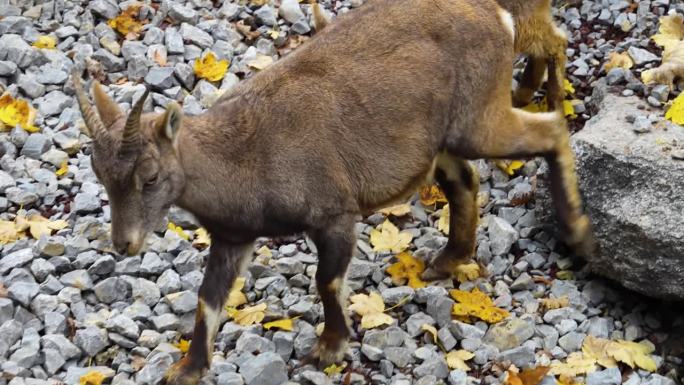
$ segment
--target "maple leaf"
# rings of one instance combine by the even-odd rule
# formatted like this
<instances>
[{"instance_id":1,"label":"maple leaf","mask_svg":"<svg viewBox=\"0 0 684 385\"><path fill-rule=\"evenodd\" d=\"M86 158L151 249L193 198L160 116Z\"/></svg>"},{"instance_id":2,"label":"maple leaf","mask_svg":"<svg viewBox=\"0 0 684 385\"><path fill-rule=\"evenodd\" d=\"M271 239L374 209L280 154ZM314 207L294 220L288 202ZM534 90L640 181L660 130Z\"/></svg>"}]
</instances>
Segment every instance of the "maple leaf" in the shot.
<instances>
[{"instance_id":1,"label":"maple leaf","mask_svg":"<svg viewBox=\"0 0 684 385\"><path fill-rule=\"evenodd\" d=\"M55 171L56 176L61 177L65 175L68 171L68 163L66 160L61 163L60 168Z\"/></svg>"},{"instance_id":2,"label":"maple leaf","mask_svg":"<svg viewBox=\"0 0 684 385\"><path fill-rule=\"evenodd\" d=\"M179 226L174 224L173 222L169 222L167 226L167 229L175 233L182 238L189 241L190 240L190 236Z\"/></svg>"},{"instance_id":3,"label":"maple leaf","mask_svg":"<svg viewBox=\"0 0 684 385\"><path fill-rule=\"evenodd\" d=\"M446 235L450 234L449 233L450 227L450 211L449 204L447 204L441 209L440 213L440 217L437 223L437 227L440 231Z\"/></svg>"},{"instance_id":4,"label":"maple leaf","mask_svg":"<svg viewBox=\"0 0 684 385\"><path fill-rule=\"evenodd\" d=\"M114 29L129 40L136 38L141 33L144 24L138 20L138 14L142 4L133 4L116 17L107 21L107 25Z\"/></svg>"},{"instance_id":5,"label":"maple leaf","mask_svg":"<svg viewBox=\"0 0 684 385\"><path fill-rule=\"evenodd\" d=\"M461 370L466 371L470 370L470 367L464 362L473 358L474 354L468 351L464 350L459 350L457 351L453 351L449 352L446 356L446 360L448 365L450 369L457 369Z\"/></svg>"},{"instance_id":6,"label":"maple leaf","mask_svg":"<svg viewBox=\"0 0 684 385\"><path fill-rule=\"evenodd\" d=\"M23 231L18 230L15 222L11 221L0 220L0 244L6 244L14 242L24 237Z\"/></svg>"},{"instance_id":7,"label":"maple leaf","mask_svg":"<svg viewBox=\"0 0 684 385\"><path fill-rule=\"evenodd\" d=\"M682 93L673 100L672 104L666 113L665 118L675 123L680 125L684 125L684 93Z\"/></svg>"},{"instance_id":8,"label":"maple leaf","mask_svg":"<svg viewBox=\"0 0 684 385\"><path fill-rule=\"evenodd\" d=\"M402 252L396 256L398 262L391 265L386 270L395 285L402 285L408 281L408 286L409 286L415 289L426 287L426 283L422 281L420 277L426 268L423 260L413 257L409 252Z\"/></svg>"},{"instance_id":9,"label":"maple leaf","mask_svg":"<svg viewBox=\"0 0 684 385\"><path fill-rule=\"evenodd\" d=\"M389 325L393 324L395 320L390 316L384 313L385 309L385 305L380 295L376 292L372 292L368 295L364 294L357 294L350 297L352 303L348 308L362 317L361 322L361 327L365 329L370 329L385 325Z\"/></svg>"},{"instance_id":10,"label":"maple leaf","mask_svg":"<svg viewBox=\"0 0 684 385\"><path fill-rule=\"evenodd\" d=\"M663 57L661 66L657 68L646 70L642 72L642 80L645 84L656 83L665 84L669 86L670 90L674 90L674 79L684 77L684 16L677 14L661 17L660 22L659 33L652 37L656 44L663 48Z\"/></svg>"},{"instance_id":11,"label":"maple leaf","mask_svg":"<svg viewBox=\"0 0 684 385\"><path fill-rule=\"evenodd\" d=\"M634 65L634 62L630 55L626 52L620 53L614 52L610 52L608 61L604 64L604 68L605 72L609 72L611 70L615 68L621 68L627 70L631 69Z\"/></svg>"},{"instance_id":12,"label":"maple leaf","mask_svg":"<svg viewBox=\"0 0 684 385\"><path fill-rule=\"evenodd\" d=\"M234 282L226 302L226 307L236 308L246 303L247 303L247 299L245 295L242 291L244 287L246 280L244 277L237 277Z\"/></svg>"},{"instance_id":13,"label":"maple leaf","mask_svg":"<svg viewBox=\"0 0 684 385\"><path fill-rule=\"evenodd\" d=\"M282 319L265 323L263 326L266 330L270 330L272 328L277 328L281 330L289 331L293 331L294 329L294 320L295 320L300 317L296 317L292 318Z\"/></svg>"},{"instance_id":14,"label":"maple leaf","mask_svg":"<svg viewBox=\"0 0 684 385\"><path fill-rule=\"evenodd\" d=\"M174 346L180 350L183 354L187 353L189 350L190 345L190 341L181 338L179 341L179 342L173 344L173 346Z\"/></svg>"},{"instance_id":15,"label":"maple leaf","mask_svg":"<svg viewBox=\"0 0 684 385\"><path fill-rule=\"evenodd\" d=\"M423 324L420 329L428 333L432 336L433 341L442 351L446 350L443 345L439 342L437 329L433 326L428 324Z\"/></svg>"},{"instance_id":16,"label":"maple leaf","mask_svg":"<svg viewBox=\"0 0 684 385\"><path fill-rule=\"evenodd\" d=\"M34 239L38 239L44 235L52 235L53 232L66 228L68 224L65 220L50 221L49 219L45 218L38 214L31 214L28 218L21 215L16 215L14 223L16 232L20 233L28 230L28 232Z\"/></svg>"},{"instance_id":17,"label":"maple leaf","mask_svg":"<svg viewBox=\"0 0 684 385\"><path fill-rule=\"evenodd\" d=\"M229 317L233 319L235 323L241 326L247 326L260 323L264 319L267 306L265 303L262 303L257 305L245 308L238 310L233 307L227 307L226 309Z\"/></svg>"},{"instance_id":18,"label":"maple leaf","mask_svg":"<svg viewBox=\"0 0 684 385\"><path fill-rule=\"evenodd\" d=\"M209 234L205 228L199 228L195 230L194 235L195 239L193 241L192 245L200 249L203 249L211 245L211 240Z\"/></svg>"},{"instance_id":19,"label":"maple leaf","mask_svg":"<svg viewBox=\"0 0 684 385\"><path fill-rule=\"evenodd\" d=\"M446 203L448 202L443 192L438 186L433 184L434 185L430 185L422 186L419 191L420 201L425 207L434 206L438 203Z\"/></svg>"},{"instance_id":20,"label":"maple leaf","mask_svg":"<svg viewBox=\"0 0 684 385\"><path fill-rule=\"evenodd\" d=\"M480 266L476 263L471 263L469 264L462 264L457 266L455 270L455 274L456 278L460 283L464 283L480 277Z\"/></svg>"},{"instance_id":21,"label":"maple leaf","mask_svg":"<svg viewBox=\"0 0 684 385\"><path fill-rule=\"evenodd\" d=\"M333 376L337 374L339 374L345 369L347 365L346 362L341 363L343 364L338 365L334 363L330 365L323 369L324 373L328 375L329 376Z\"/></svg>"},{"instance_id":22,"label":"maple leaf","mask_svg":"<svg viewBox=\"0 0 684 385\"><path fill-rule=\"evenodd\" d=\"M575 113L575 107L574 107L576 103L580 103L580 101L575 99L576 100L564 100L563 103L563 107L564 115L572 119L576 118L577 116Z\"/></svg>"},{"instance_id":23,"label":"maple leaf","mask_svg":"<svg viewBox=\"0 0 684 385\"><path fill-rule=\"evenodd\" d=\"M256 58L248 62L247 65L252 68L258 70L262 70L274 63L274 61L272 57L267 55L258 54Z\"/></svg>"},{"instance_id":24,"label":"maple leaf","mask_svg":"<svg viewBox=\"0 0 684 385\"><path fill-rule=\"evenodd\" d=\"M38 37L38 39L31 45L34 47L42 49L55 49L56 47L56 40L54 37L47 35L42 35Z\"/></svg>"},{"instance_id":25,"label":"maple leaf","mask_svg":"<svg viewBox=\"0 0 684 385\"><path fill-rule=\"evenodd\" d=\"M617 341L612 341L606 345L606 351L607 355L615 359L616 361L624 363L633 368L637 367L647 371L654 372L658 369L655 360L649 355L654 351L654 347L644 341L638 343L630 341L619 340Z\"/></svg>"},{"instance_id":26,"label":"maple leaf","mask_svg":"<svg viewBox=\"0 0 684 385\"><path fill-rule=\"evenodd\" d=\"M672 49L674 47L684 38L684 16L674 13L676 14L661 17L660 22L659 31L656 35L652 36L652 40L658 45L662 47L666 50Z\"/></svg>"},{"instance_id":27,"label":"maple leaf","mask_svg":"<svg viewBox=\"0 0 684 385\"><path fill-rule=\"evenodd\" d=\"M564 79L563 84L564 82L564 89L566 93L566 94L571 95L575 94L576 91L573 85L568 79Z\"/></svg>"},{"instance_id":28,"label":"maple leaf","mask_svg":"<svg viewBox=\"0 0 684 385\"><path fill-rule=\"evenodd\" d=\"M411 208L409 204L400 204L384 208L378 211L385 216L390 216L401 217L411 213Z\"/></svg>"},{"instance_id":29,"label":"maple leaf","mask_svg":"<svg viewBox=\"0 0 684 385\"><path fill-rule=\"evenodd\" d=\"M478 318L486 322L491 324L499 322L510 316L509 312L503 309L497 308L492 301L486 294L475 288L470 292L459 290L451 290L450 295L459 302L453 305L452 314L462 317L468 316Z\"/></svg>"},{"instance_id":30,"label":"maple leaf","mask_svg":"<svg viewBox=\"0 0 684 385\"><path fill-rule=\"evenodd\" d=\"M413 237L411 233L406 231L399 232L398 228L389 220L386 220L381 226L381 230L372 229L370 235L370 241L373 246L373 250L377 252L393 252L400 253L408 248Z\"/></svg>"},{"instance_id":31,"label":"maple leaf","mask_svg":"<svg viewBox=\"0 0 684 385\"><path fill-rule=\"evenodd\" d=\"M32 133L39 131L39 129L33 125L36 115L36 111L26 100L20 99L14 99L9 93L5 93L0 98L0 129L11 129L17 126L19 126L26 131Z\"/></svg>"},{"instance_id":32,"label":"maple leaf","mask_svg":"<svg viewBox=\"0 0 684 385\"><path fill-rule=\"evenodd\" d=\"M542 308L546 311L550 310L563 308L569 306L569 300L568 296L563 296L559 298L550 298L540 299L540 304Z\"/></svg>"},{"instance_id":33,"label":"maple leaf","mask_svg":"<svg viewBox=\"0 0 684 385\"><path fill-rule=\"evenodd\" d=\"M611 341L606 339L598 338L588 335L583 342L582 348L583 358L590 359L602 366L608 368L617 367L617 362L613 358L608 356L607 351L607 346Z\"/></svg>"},{"instance_id":34,"label":"maple leaf","mask_svg":"<svg viewBox=\"0 0 684 385\"><path fill-rule=\"evenodd\" d=\"M533 102L524 107L522 107L522 110L533 113L546 112L548 112L548 104L545 96L541 101L537 102Z\"/></svg>"},{"instance_id":35,"label":"maple leaf","mask_svg":"<svg viewBox=\"0 0 684 385\"><path fill-rule=\"evenodd\" d=\"M211 81L219 81L224 78L224 77L229 65L228 60L218 60L213 52L209 52L202 58L196 59L194 63L194 72L199 77Z\"/></svg>"},{"instance_id":36,"label":"maple leaf","mask_svg":"<svg viewBox=\"0 0 684 385\"><path fill-rule=\"evenodd\" d=\"M582 353L578 352L569 353L565 363L561 362L551 362L549 374L575 378L579 375L588 374L596 371L597 369L595 359L584 357Z\"/></svg>"},{"instance_id":37,"label":"maple leaf","mask_svg":"<svg viewBox=\"0 0 684 385\"><path fill-rule=\"evenodd\" d=\"M508 370L506 380L503 385L539 385L546 376L550 369L549 367L545 366L541 366L536 368L529 368L525 369L521 372L517 372L512 370Z\"/></svg>"},{"instance_id":38,"label":"maple leaf","mask_svg":"<svg viewBox=\"0 0 684 385\"><path fill-rule=\"evenodd\" d=\"M515 172L521 169L525 166L525 162L518 160L514 160L510 161L495 161L496 166L509 176L514 176Z\"/></svg>"},{"instance_id":39,"label":"maple leaf","mask_svg":"<svg viewBox=\"0 0 684 385\"><path fill-rule=\"evenodd\" d=\"M101 385L106 378L104 374L96 370L90 370L79 378L79 385Z\"/></svg>"}]
</instances>

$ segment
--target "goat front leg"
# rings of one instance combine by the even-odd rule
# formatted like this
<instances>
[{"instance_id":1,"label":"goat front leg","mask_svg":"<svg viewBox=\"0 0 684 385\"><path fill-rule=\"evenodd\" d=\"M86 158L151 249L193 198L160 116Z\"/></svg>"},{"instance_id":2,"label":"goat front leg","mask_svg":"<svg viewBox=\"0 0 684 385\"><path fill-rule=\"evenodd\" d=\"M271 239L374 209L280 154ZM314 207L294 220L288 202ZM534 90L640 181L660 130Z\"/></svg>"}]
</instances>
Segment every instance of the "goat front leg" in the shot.
<instances>
[{"instance_id":1,"label":"goat front leg","mask_svg":"<svg viewBox=\"0 0 684 385\"><path fill-rule=\"evenodd\" d=\"M347 314L340 302L347 302L341 298L344 287L344 279L348 265L351 259L356 242L354 231L354 217L350 215L334 217L326 223L328 227L324 227L313 231L311 235L317 247L319 260L316 275L317 288L323 304L325 321L323 330L314 353L322 365L328 365L343 360L350 334Z\"/></svg>"},{"instance_id":2,"label":"goat front leg","mask_svg":"<svg viewBox=\"0 0 684 385\"><path fill-rule=\"evenodd\" d=\"M547 61L544 57L529 56L521 79L513 95L513 103L514 107L522 108L530 104L535 94L540 88L543 82L547 67Z\"/></svg>"},{"instance_id":3,"label":"goat front leg","mask_svg":"<svg viewBox=\"0 0 684 385\"><path fill-rule=\"evenodd\" d=\"M205 271L205 275L199 290L199 297L194 330L188 354L168 370L160 385L193 385L198 384L201 378L209 368L214 347L214 342L219 326L224 305L234 281L238 274L244 258L250 254L253 247L253 243L233 244L224 241L216 237L212 242L209 258Z\"/></svg>"},{"instance_id":4,"label":"goat front leg","mask_svg":"<svg viewBox=\"0 0 684 385\"><path fill-rule=\"evenodd\" d=\"M423 273L422 278L429 281L449 278L455 274L459 266L471 262L475 251L476 241L476 233L479 216L479 208L477 204L477 195L479 188L479 177L477 171L464 159L442 152L437 158L437 166L434 177L444 192L449 204L449 228L448 241L445 247L436 258L431 261L429 268Z\"/></svg>"}]
</instances>

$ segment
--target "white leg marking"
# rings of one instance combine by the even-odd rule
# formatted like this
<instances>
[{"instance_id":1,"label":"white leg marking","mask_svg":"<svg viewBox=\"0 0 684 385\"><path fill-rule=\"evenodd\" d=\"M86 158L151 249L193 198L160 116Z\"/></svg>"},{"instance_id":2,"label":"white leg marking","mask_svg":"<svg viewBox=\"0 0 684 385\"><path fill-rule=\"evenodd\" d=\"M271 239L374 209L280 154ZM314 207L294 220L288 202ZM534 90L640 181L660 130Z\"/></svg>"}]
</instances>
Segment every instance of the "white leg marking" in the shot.
<instances>
[{"instance_id":1,"label":"white leg marking","mask_svg":"<svg viewBox=\"0 0 684 385\"><path fill-rule=\"evenodd\" d=\"M504 26L508 31L510 34L513 41L515 40L515 33L516 35L515 26L515 22L513 16L507 11L500 7L499 7L497 11L500 18Z\"/></svg>"}]
</instances>

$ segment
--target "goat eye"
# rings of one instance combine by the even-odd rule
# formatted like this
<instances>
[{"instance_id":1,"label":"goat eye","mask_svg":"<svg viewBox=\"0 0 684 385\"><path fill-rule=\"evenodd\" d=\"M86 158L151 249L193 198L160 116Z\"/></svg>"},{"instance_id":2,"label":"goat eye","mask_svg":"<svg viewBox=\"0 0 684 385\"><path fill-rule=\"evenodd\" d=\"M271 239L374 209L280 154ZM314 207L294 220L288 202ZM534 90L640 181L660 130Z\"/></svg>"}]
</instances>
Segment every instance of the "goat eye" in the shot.
<instances>
[{"instance_id":1,"label":"goat eye","mask_svg":"<svg viewBox=\"0 0 684 385\"><path fill-rule=\"evenodd\" d=\"M158 178L158 174L156 174L149 178L148 178L146 182L145 181L145 186L147 187L152 186L157 183Z\"/></svg>"}]
</instances>

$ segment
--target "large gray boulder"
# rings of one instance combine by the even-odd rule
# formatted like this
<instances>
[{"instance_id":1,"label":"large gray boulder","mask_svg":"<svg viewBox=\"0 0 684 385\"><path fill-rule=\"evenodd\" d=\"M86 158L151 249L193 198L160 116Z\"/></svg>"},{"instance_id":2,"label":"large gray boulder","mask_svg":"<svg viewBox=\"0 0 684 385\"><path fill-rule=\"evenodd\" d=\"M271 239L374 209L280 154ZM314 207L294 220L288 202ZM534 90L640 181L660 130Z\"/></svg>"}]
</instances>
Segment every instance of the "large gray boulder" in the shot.
<instances>
[{"instance_id":1,"label":"large gray boulder","mask_svg":"<svg viewBox=\"0 0 684 385\"><path fill-rule=\"evenodd\" d=\"M573 139L573 146L576 156L578 175L586 209L592 220L599 251L588 257L588 268L593 272L619 282L627 288L649 296L670 300L684 300L684 161L673 159L673 144L684 146L684 128L668 122L660 122L653 125L648 133L636 133L634 119L642 123L646 116L653 113L645 102L635 97L621 97L606 93L598 104L599 111ZM549 218L551 200L547 198L548 180L542 174L539 179L541 217Z\"/></svg>"}]
</instances>

